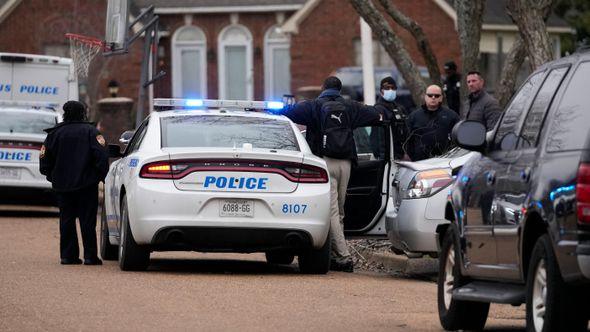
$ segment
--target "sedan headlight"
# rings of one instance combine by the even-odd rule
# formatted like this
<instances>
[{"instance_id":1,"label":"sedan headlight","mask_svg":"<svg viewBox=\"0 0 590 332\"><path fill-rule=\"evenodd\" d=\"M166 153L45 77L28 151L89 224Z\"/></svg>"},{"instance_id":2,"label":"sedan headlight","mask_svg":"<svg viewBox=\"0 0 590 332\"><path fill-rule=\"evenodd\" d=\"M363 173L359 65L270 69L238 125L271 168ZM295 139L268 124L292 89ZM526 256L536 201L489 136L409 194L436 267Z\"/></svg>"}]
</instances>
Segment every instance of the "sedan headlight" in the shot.
<instances>
[{"instance_id":1,"label":"sedan headlight","mask_svg":"<svg viewBox=\"0 0 590 332\"><path fill-rule=\"evenodd\" d=\"M437 193L451 183L453 179L451 172L451 169L435 169L418 172L413 178L404 194L404 198L408 199L412 199L429 197Z\"/></svg>"}]
</instances>

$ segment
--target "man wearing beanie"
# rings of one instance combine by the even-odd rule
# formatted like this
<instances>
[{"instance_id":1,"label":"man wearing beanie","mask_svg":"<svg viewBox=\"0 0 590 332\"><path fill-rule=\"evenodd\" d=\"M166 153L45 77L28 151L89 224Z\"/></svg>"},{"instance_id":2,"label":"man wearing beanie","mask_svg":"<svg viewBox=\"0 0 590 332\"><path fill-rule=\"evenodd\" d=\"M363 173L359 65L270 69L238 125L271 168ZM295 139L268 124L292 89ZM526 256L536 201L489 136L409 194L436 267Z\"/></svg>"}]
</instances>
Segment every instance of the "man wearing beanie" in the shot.
<instances>
[{"instance_id":1,"label":"man wearing beanie","mask_svg":"<svg viewBox=\"0 0 590 332\"><path fill-rule=\"evenodd\" d=\"M51 128L45 130L48 134L40 152L40 172L52 183L52 187L57 195L60 214L60 250L61 264L80 264L78 241L76 229L76 218L79 219L84 251L84 265L101 265L102 261L97 256L96 220L98 204L98 183L104 180L108 171L108 155L104 138L92 124L86 121L86 107L83 103L76 101L68 101L63 105L64 115L64 121Z\"/></svg>"},{"instance_id":2,"label":"man wearing beanie","mask_svg":"<svg viewBox=\"0 0 590 332\"><path fill-rule=\"evenodd\" d=\"M444 64L444 68L446 75L443 84L443 89L447 102L448 107L452 110L456 112L459 116L461 115L460 104L461 75L457 71L457 66L454 61L449 61Z\"/></svg>"},{"instance_id":3,"label":"man wearing beanie","mask_svg":"<svg viewBox=\"0 0 590 332\"><path fill-rule=\"evenodd\" d=\"M382 79L380 85L380 94L376 102L375 107L383 116L383 119L391 123L392 135L394 150L394 159L399 160L403 159L406 153L404 145L407 139L408 131L406 121L407 123L407 115L406 110L395 102L397 95L397 82L390 76ZM371 139L373 147L382 150L375 142L382 142L383 138L374 136L383 132L378 131L373 131L371 134ZM384 153L384 151L380 151L380 153Z\"/></svg>"}]
</instances>

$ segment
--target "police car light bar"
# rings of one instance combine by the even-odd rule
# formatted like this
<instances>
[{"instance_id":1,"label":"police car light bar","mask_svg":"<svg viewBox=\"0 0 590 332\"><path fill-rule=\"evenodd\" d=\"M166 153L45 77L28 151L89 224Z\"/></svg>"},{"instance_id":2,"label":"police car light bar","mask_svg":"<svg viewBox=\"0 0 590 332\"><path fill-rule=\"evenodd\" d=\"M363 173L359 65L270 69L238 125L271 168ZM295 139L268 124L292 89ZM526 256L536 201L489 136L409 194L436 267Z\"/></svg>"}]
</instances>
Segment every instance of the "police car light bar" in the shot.
<instances>
[{"instance_id":1,"label":"police car light bar","mask_svg":"<svg viewBox=\"0 0 590 332\"><path fill-rule=\"evenodd\" d=\"M47 108L58 109L59 105L58 103L50 102L27 101L2 100L0 100L0 106L9 107L15 107L13 106L22 107Z\"/></svg>"},{"instance_id":2,"label":"police car light bar","mask_svg":"<svg viewBox=\"0 0 590 332\"><path fill-rule=\"evenodd\" d=\"M176 99L158 98L154 100L154 107L169 108L175 107L184 108L217 108L250 109L260 109L279 110L284 108L284 103L275 101L255 101L233 100L221 100L199 99Z\"/></svg>"}]
</instances>

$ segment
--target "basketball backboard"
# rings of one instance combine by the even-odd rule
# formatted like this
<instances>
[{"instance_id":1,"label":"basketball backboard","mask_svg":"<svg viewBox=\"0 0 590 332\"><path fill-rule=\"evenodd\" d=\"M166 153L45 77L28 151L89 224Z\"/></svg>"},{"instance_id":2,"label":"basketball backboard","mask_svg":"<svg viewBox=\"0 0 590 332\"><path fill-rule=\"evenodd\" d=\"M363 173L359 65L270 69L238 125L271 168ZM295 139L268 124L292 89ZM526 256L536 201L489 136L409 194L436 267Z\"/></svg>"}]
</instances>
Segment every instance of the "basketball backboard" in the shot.
<instances>
[{"instance_id":1,"label":"basketball backboard","mask_svg":"<svg viewBox=\"0 0 590 332\"><path fill-rule=\"evenodd\" d=\"M107 45L110 46L111 51L123 49L127 46L125 42L127 35L129 11L129 0L108 0L105 35L105 40Z\"/></svg>"}]
</instances>

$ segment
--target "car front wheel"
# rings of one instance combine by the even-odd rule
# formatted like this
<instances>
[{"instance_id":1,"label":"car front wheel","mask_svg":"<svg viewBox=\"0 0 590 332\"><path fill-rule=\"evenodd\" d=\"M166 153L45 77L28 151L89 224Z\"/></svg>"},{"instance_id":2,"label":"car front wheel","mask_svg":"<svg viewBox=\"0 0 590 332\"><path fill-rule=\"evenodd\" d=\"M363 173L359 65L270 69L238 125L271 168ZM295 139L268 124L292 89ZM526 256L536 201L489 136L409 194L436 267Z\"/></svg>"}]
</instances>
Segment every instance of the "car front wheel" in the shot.
<instances>
[{"instance_id":1,"label":"car front wheel","mask_svg":"<svg viewBox=\"0 0 590 332\"><path fill-rule=\"evenodd\" d=\"M445 236L439 260L439 265L438 288L437 293L439 317L442 327L446 330L481 330L485 325L487 318L490 304L481 302L461 301L453 299L452 294L454 289L462 285L460 267L460 259L458 247L457 245L458 241L454 232L450 229Z\"/></svg>"},{"instance_id":2,"label":"car front wheel","mask_svg":"<svg viewBox=\"0 0 590 332\"><path fill-rule=\"evenodd\" d=\"M146 270L149 264L150 252L148 249L140 246L134 240L129 223L128 208L125 195L122 200L121 211L121 235L119 249L119 265L121 270L128 271L139 271Z\"/></svg>"}]
</instances>

